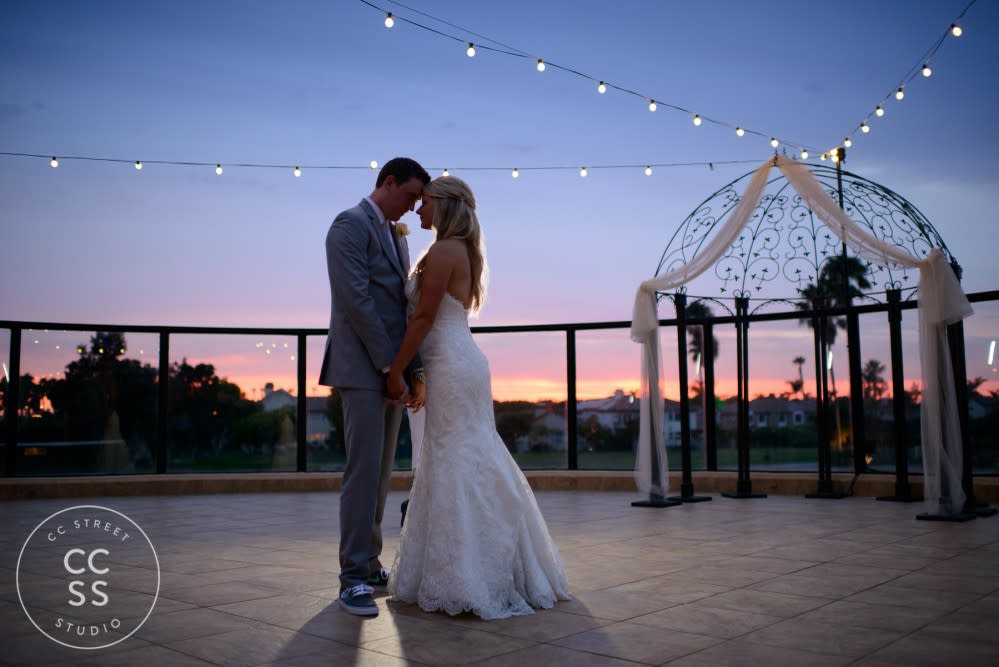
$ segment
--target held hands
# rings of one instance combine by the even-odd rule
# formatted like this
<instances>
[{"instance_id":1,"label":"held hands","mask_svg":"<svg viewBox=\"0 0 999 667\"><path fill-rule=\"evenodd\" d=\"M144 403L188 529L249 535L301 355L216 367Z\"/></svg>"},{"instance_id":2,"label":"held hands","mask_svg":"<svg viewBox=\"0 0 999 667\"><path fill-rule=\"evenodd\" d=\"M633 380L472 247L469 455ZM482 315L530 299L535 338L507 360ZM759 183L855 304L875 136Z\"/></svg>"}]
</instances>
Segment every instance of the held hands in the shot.
<instances>
[{"instance_id":1,"label":"held hands","mask_svg":"<svg viewBox=\"0 0 999 667\"><path fill-rule=\"evenodd\" d=\"M406 405L410 409L417 413L424 406L426 394L426 386L424 382L418 379L413 380L412 392Z\"/></svg>"},{"instance_id":2,"label":"held hands","mask_svg":"<svg viewBox=\"0 0 999 667\"><path fill-rule=\"evenodd\" d=\"M385 376L386 386L387 401L393 404L400 405L406 405L410 398L409 389L402 377L401 373L390 372Z\"/></svg>"}]
</instances>

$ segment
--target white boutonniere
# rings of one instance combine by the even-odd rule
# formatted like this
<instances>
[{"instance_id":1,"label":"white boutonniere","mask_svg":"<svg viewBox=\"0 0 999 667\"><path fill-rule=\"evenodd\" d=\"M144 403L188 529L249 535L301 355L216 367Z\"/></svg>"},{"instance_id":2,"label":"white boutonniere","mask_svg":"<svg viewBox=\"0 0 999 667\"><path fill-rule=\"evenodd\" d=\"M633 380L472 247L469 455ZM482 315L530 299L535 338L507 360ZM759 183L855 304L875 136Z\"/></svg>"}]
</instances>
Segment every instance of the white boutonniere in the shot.
<instances>
[{"instance_id":1,"label":"white boutonniere","mask_svg":"<svg viewBox=\"0 0 999 667\"><path fill-rule=\"evenodd\" d=\"M393 229L394 233L397 238L401 238L409 235L410 231L408 226L404 223L399 222L394 224Z\"/></svg>"}]
</instances>

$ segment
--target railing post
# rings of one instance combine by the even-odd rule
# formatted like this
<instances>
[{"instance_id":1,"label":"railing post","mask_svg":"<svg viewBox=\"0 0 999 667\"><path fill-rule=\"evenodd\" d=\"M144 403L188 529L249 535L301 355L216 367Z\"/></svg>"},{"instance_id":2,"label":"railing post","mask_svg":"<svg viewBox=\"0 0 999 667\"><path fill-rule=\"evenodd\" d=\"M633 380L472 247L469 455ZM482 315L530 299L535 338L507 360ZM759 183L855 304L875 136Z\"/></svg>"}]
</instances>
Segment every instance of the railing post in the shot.
<instances>
[{"instance_id":1,"label":"railing post","mask_svg":"<svg viewBox=\"0 0 999 667\"><path fill-rule=\"evenodd\" d=\"M708 354L702 354L702 362L704 370L704 386L702 390L704 398L703 427L706 461L706 469L710 471L717 471L717 442L715 377L713 337L713 325L709 322L703 325L703 332L702 336L707 345Z\"/></svg>"},{"instance_id":2,"label":"railing post","mask_svg":"<svg viewBox=\"0 0 999 667\"><path fill-rule=\"evenodd\" d=\"M306 380L306 335L301 333L297 337L298 348L297 355L297 416L296 431L297 435L296 456L296 470L304 473L307 469L307 419L308 413L307 409Z\"/></svg>"},{"instance_id":3,"label":"railing post","mask_svg":"<svg viewBox=\"0 0 999 667\"><path fill-rule=\"evenodd\" d=\"M566 362L567 384L566 424L567 465L569 470L578 470L577 398L575 329L567 326L566 333Z\"/></svg>"},{"instance_id":4,"label":"railing post","mask_svg":"<svg viewBox=\"0 0 999 667\"><path fill-rule=\"evenodd\" d=\"M903 502L914 502L922 499L912 495L908 477L908 454L907 450L905 397L901 331L901 289L890 289L887 293L890 346L892 373L892 396L896 475L894 496L880 496L876 500Z\"/></svg>"},{"instance_id":5,"label":"railing post","mask_svg":"<svg viewBox=\"0 0 999 667\"><path fill-rule=\"evenodd\" d=\"M847 314L847 335L849 370L850 377L851 437L853 445L854 465L854 472L858 475L863 473L867 469L866 450L865 417L863 391L862 364L859 323L859 316L850 303L850 308Z\"/></svg>"},{"instance_id":6,"label":"railing post","mask_svg":"<svg viewBox=\"0 0 999 667\"><path fill-rule=\"evenodd\" d=\"M5 477L16 477L18 442L18 412L20 400L20 363L22 328L13 326L10 330L10 364L9 371L10 377L8 384L4 409L7 423L5 462Z\"/></svg>"},{"instance_id":7,"label":"railing post","mask_svg":"<svg viewBox=\"0 0 999 667\"><path fill-rule=\"evenodd\" d=\"M168 412L169 390L169 332L164 330L159 332L159 352L157 420L157 434L155 458L156 462L156 472L161 474L167 472L168 450Z\"/></svg>"},{"instance_id":8,"label":"railing post","mask_svg":"<svg viewBox=\"0 0 999 667\"><path fill-rule=\"evenodd\" d=\"M748 378L748 298L738 296L735 300L736 315L737 387L737 439L738 473L737 489L735 493L726 492L721 495L731 498L764 498L767 494L753 493L750 475L750 456Z\"/></svg>"}]
</instances>

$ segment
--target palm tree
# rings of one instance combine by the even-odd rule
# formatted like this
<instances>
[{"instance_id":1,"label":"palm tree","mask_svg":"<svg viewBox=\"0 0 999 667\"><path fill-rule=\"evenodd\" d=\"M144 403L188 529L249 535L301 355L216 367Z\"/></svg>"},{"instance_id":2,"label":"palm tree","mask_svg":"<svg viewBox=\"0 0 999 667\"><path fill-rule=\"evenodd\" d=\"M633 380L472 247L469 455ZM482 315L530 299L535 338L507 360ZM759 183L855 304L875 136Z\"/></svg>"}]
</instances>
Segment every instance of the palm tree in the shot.
<instances>
[{"instance_id":1,"label":"palm tree","mask_svg":"<svg viewBox=\"0 0 999 667\"><path fill-rule=\"evenodd\" d=\"M804 399L805 396L803 389L804 385L803 374L803 366L806 360L803 356L796 356L792 361L793 364L797 365L798 369L798 379L795 386L794 385L795 391L792 393L799 393L799 391Z\"/></svg>"},{"instance_id":2,"label":"palm tree","mask_svg":"<svg viewBox=\"0 0 999 667\"><path fill-rule=\"evenodd\" d=\"M861 296L864 290L870 289L872 285L867 278L868 268L861 260L853 256L835 255L825 261L814 284L809 284L798 291L804 299L796 305L799 310L807 311L816 309L824 305L831 305L835 307L847 307L853 298ZM824 318L826 347L822 351L823 363L829 363L831 350L836 338L837 329L845 329L847 325L846 317ZM829 364L830 378L832 385L831 393L836 422L836 443L841 441L840 435L841 431L834 367ZM800 319L799 323L814 329L813 319L809 317Z\"/></svg>"},{"instance_id":3,"label":"palm tree","mask_svg":"<svg viewBox=\"0 0 999 667\"><path fill-rule=\"evenodd\" d=\"M704 390L703 369L703 362L705 342L704 337L704 329L702 325L687 326L688 340L688 351L697 369L697 391L701 400L701 418L703 423L706 412L706 394ZM692 319L710 319L715 315L703 301L695 301L686 307L686 317ZM712 334L711 341L711 349L712 359L717 359L719 351L718 339Z\"/></svg>"}]
</instances>

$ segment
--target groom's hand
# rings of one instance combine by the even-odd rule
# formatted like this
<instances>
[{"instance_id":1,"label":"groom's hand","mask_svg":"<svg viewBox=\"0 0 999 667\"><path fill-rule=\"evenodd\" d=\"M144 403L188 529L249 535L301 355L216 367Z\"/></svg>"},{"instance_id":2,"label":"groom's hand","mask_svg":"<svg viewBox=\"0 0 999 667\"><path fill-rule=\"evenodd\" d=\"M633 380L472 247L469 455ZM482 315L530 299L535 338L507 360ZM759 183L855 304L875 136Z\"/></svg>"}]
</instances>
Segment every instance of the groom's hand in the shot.
<instances>
[{"instance_id":1,"label":"groom's hand","mask_svg":"<svg viewBox=\"0 0 999 667\"><path fill-rule=\"evenodd\" d=\"M390 373L386 375L386 393L389 400L394 403L399 404L404 404L408 397L409 391L405 382L400 374Z\"/></svg>"}]
</instances>

